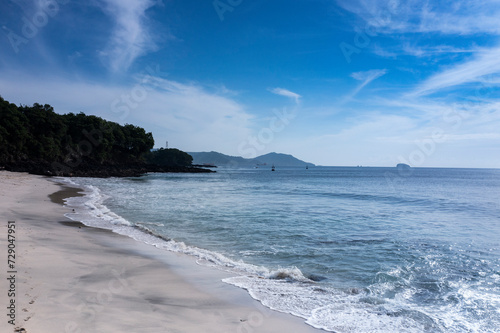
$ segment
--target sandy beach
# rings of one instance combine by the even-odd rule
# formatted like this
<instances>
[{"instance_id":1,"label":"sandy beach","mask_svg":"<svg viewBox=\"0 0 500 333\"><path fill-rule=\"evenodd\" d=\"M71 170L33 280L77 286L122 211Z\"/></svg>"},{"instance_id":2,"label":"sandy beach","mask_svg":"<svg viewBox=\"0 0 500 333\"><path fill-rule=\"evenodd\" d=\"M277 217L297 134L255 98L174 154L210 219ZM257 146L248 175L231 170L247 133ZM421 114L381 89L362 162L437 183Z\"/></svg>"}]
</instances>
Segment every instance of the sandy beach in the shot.
<instances>
[{"instance_id":1,"label":"sandy beach","mask_svg":"<svg viewBox=\"0 0 500 333\"><path fill-rule=\"evenodd\" d=\"M31 333L60 332L313 332L319 331L305 324L302 319L270 310L255 301L243 290L224 284L221 280L226 273L196 265L192 258L163 251L105 230L88 228L63 216L70 210L62 205L62 198L78 194L78 189L64 187L44 177L0 171L0 233L2 257L0 289L2 293L0 303L4 313L0 325L0 332L27 332ZM9 247L13 256L8 262Z\"/></svg>"}]
</instances>

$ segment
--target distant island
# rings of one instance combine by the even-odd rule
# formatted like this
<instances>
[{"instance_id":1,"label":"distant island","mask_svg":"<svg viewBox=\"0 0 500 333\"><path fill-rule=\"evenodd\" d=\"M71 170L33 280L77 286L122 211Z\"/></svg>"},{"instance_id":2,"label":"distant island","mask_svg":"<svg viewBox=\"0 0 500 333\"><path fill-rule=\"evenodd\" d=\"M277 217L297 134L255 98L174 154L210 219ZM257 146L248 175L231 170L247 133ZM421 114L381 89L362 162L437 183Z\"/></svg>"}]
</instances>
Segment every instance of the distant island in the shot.
<instances>
[{"instance_id":1,"label":"distant island","mask_svg":"<svg viewBox=\"0 0 500 333\"><path fill-rule=\"evenodd\" d=\"M53 108L47 104L43 105L36 103L32 106L16 105L8 102L0 96L0 169L51 176L104 177L118 177L139 176L148 172L213 172L206 169L193 167L191 155L177 149L161 149L152 151L154 140L151 132L147 133L143 128L129 124L123 125L105 120L99 117L72 113L62 115L55 113Z\"/></svg>"},{"instance_id":2,"label":"distant island","mask_svg":"<svg viewBox=\"0 0 500 333\"><path fill-rule=\"evenodd\" d=\"M293 156L288 154L276 153L275 152L248 159L238 156L232 156L223 154L218 152L213 151L211 152L189 152L187 153L193 157L193 164L200 165L233 166L231 167L262 167L275 165L277 167L309 167L316 166L312 163L309 163L298 159Z\"/></svg>"}]
</instances>

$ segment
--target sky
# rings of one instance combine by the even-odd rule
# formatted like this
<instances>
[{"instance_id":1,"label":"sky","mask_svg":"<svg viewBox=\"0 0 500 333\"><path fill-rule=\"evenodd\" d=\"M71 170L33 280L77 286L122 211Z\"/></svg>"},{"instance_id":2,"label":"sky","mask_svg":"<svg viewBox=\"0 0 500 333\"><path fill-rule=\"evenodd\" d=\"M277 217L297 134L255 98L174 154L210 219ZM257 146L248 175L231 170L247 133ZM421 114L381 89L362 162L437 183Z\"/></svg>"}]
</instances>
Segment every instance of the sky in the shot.
<instances>
[{"instance_id":1,"label":"sky","mask_svg":"<svg viewBox=\"0 0 500 333\"><path fill-rule=\"evenodd\" d=\"M468 1L326 0L5 0L0 3L0 96L17 105L51 104L59 114L82 112L120 123L140 126L153 133L156 147L174 147L188 152L213 151L249 158L272 152L287 153L314 164L332 166L394 166L399 162L418 167L463 167L500 168L500 0Z\"/></svg>"}]
</instances>

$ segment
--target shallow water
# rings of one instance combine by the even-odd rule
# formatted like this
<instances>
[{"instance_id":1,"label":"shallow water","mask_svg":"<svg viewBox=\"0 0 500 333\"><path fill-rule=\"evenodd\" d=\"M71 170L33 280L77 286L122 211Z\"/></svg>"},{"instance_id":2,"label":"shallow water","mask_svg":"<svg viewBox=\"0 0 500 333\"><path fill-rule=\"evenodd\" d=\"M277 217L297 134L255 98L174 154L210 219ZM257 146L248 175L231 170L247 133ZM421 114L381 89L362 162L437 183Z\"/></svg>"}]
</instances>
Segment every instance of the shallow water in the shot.
<instances>
[{"instance_id":1,"label":"shallow water","mask_svg":"<svg viewBox=\"0 0 500 333\"><path fill-rule=\"evenodd\" d=\"M151 174L141 178L111 179L71 178L74 182L86 188L87 196L68 200L68 205L75 207L76 213L70 216L92 226L104 227L167 250L182 252L196 256L200 264L215 266L235 274L224 281L248 290L251 295L268 307L302 317L312 326L338 332L500 332L500 170L474 169L441 169L419 168L399 171L395 168L339 168L315 167L307 169L279 168L274 173L267 169L219 169L215 174Z\"/></svg>"}]
</instances>

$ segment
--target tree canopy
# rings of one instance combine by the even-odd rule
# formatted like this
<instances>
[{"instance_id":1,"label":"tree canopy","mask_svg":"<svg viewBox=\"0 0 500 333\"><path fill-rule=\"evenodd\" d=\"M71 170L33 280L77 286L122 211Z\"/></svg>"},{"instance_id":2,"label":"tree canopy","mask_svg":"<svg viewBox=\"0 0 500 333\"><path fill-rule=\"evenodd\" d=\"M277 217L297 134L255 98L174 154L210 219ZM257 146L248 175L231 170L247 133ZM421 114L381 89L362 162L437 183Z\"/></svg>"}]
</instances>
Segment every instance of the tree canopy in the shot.
<instances>
[{"instance_id":1,"label":"tree canopy","mask_svg":"<svg viewBox=\"0 0 500 333\"><path fill-rule=\"evenodd\" d=\"M142 128L129 124L123 125L105 120L96 116L88 116L83 113L62 115L55 113L53 108L47 104L43 105L36 103L32 106L17 106L4 100L0 96L0 163L13 163L21 161L40 161L65 163L69 165L82 162L96 164L136 163L144 161L144 155L150 151L154 144L152 133L148 133Z\"/></svg>"},{"instance_id":2,"label":"tree canopy","mask_svg":"<svg viewBox=\"0 0 500 333\"><path fill-rule=\"evenodd\" d=\"M57 114L49 104L43 105L36 103L32 106L16 105L8 102L0 96L0 166L12 170L51 175L69 175L105 177L110 176L125 176L142 174L146 172L210 172L203 169L192 167L192 156L177 149L160 149L152 152L154 141L152 133L131 124L121 125L95 116L82 113Z\"/></svg>"},{"instance_id":3,"label":"tree canopy","mask_svg":"<svg viewBox=\"0 0 500 333\"><path fill-rule=\"evenodd\" d=\"M146 156L147 162L156 165L169 167L176 166L184 166L191 165L193 160L192 156L178 149L168 149L160 148L160 149L152 152Z\"/></svg>"},{"instance_id":4,"label":"tree canopy","mask_svg":"<svg viewBox=\"0 0 500 333\"><path fill-rule=\"evenodd\" d=\"M52 107L47 104L43 105L36 103L32 106L16 106L0 97L0 163L13 163L23 161L39 161L65 163L69 165L77 163L106 164L129 163L144 162L144 155L151 150L154 144L152 133L148 133L142 128L130 124L122 125L94 116L88 116L83 113L62 115L55 113Z\"/></svg>"}]
</instances>

